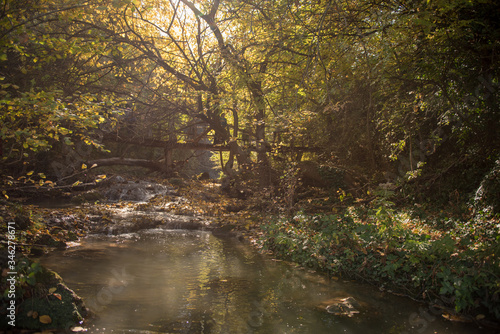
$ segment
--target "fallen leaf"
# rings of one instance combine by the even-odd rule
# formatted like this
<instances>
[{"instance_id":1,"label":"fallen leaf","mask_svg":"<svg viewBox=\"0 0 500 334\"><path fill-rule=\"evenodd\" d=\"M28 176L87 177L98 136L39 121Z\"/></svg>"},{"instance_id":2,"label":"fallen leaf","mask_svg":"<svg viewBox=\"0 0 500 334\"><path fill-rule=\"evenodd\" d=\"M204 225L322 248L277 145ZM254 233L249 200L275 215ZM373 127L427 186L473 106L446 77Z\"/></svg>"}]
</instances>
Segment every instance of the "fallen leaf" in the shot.
<instances>
[{"instance_id":1,"label":"fallen leaf","mask_svg":"<svg viewBox=\"0 0 500 334\"><path fill-rule=\"evenodd\" d=\"M32 316L34 312L35 311L32 310L28 311L27 315L28 317L32 317Z\"/></svg>"},{"instance_id":2,"label":"fallen leaf","mask_svg":"<svg viewBox=\"0 0 500 334\"><path fill-rule=\"evenodd\" d=\"M470 322L470 320L465 317L458 315L446 313L443 313L442 316L446 319L451 321L462 322Z\"/></svg>"},{"instance_id":3,"label":"fallen leaf","mask_svg":"<svg viewBox=\"0 0 500 334\"><path fill-rule=\"evenodd\" d=\"M61 295L57 293L53 293L53 297L54 295L57 299L62 300L62 296Z\"/></svg>"},{"instance_id":4,"label":"fallen leaf","mask_svg":"<svg viewBox=\"0 0 500 334\"><path fill-rule=\"evenodd\" d=\"M54 287L49 289L49 294L52 294L58 289Z\"/></svg>"},{"instance_id":5,"label":"fallen leaf","mask_svg":"<svg viewBox=\"0 0 500 334\"><path fill-rule=\"evenodd\" d=\"M79 326L74 326L76 327L72 327L71 330L73 332L83 332L88 331L84 328Z\"/></svg>"},{"instance_id":6,"label":"fallen leaf","mask_svg":"<svg viewBox=\"0 0 500 334\"><path fill-rule=\"evenodd\" d=\"M32 314L32 318L34 319L38 318L38 312L34 311Z\"/></svg>"},{"instance_id":7,"label":"fallen leaf","mask_svg":"<svg viewBox=\"0 0 500 334\"><path fill-rule=\"evenodd\" d=\"M481 314L479 314L475 317L477 321L478 320L481 320L485 318L485 315Z\"/></svg>"},{"instance_id":8,"label":"fallen leaf","mask_svg":"<svg viewBox=\"0 0 500 334\"><path fill-rule=\"evenodd\" d=\"M43 315L39 317L39 321L44 324L49 324L53 321L52 320L49 315Z\"/></svg>"}]
</instances>

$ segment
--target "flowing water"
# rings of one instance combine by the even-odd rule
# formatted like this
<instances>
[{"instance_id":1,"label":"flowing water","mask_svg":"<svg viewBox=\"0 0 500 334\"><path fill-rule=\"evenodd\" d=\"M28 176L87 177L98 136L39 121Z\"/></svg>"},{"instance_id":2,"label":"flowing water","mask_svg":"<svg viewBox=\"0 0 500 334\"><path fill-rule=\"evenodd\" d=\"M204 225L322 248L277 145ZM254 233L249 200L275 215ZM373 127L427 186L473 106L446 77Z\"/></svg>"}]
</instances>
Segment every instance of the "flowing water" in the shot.
<instances>
[{"instance_id":1,"label":"flowing water","mask_svg":"<svg viewBox=\"0 0 500 334\"><path fill-rule=\"evenodd\" d=\"M328 279L324 276L286 263L272 260L234 239L214 237L210 232L179 230L150 229L131 234L91 236L64 251L55 252L41 259L43 264L59 273L70 287L83 298L87 306L98 315L86 325L90 333L323 333L459 333L487 333L473 325L449 322L441 318L434 309L368 286L339 279ZM347 297L354 297L359 314L337 315L327 312L325 308Z\"/></svg>"}]
</instances>

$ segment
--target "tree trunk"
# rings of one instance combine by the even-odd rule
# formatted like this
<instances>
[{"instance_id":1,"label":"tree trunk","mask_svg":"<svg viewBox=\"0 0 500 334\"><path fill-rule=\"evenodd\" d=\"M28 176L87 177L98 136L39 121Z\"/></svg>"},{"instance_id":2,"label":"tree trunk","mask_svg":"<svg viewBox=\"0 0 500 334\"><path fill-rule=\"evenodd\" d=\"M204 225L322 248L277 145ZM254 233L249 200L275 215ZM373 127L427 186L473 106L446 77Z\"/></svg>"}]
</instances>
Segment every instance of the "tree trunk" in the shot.
<instances>
[{"instance_id":1,"label":"tree trunk","mask_svg":"<svg viewBox=\"0 0 500 334\"><path fill-rule=\"evenodd\" d=\"M244 60L235 52L233 47L225 42L224 37L215 21L215 17L221 0L214 0L211 8L209 14L204 14L195 6L194 2L187 0L180 0L193 11L192 12L202 19L208 24L216 39L222 56L239 74L247 84L248 89L250 93L256 109L256 135L257 145L256 149L257 153L259 181L260 185L266 188L270 183L270 166L267 155L267 144L265 136L265 110L266 108L264 96L262 89L261 82L253 78L246 70ZM267 66L267 60L260 64L259 72L264 73ZM237 150L237 143L233 144ZM247 159L241 156L240 159Z\"/></svg>"},{"instance_id":2,"label":"tree trunk","mask_svg":"<svg viewBox=\"0 0 500 334\"><path fill-rule=\"evenodd\" d=\"M267 148L268 145L265 134L265 108L266 110L264 95L263 97L262 86L260 81L250 81L248 85L256 110L256 126L255 130L256 140L256 146L259 180L260 187L266 187L270 185L271 181L271 176L270 165L267 153L268 149Z\"/></svg>"}]
</instances>

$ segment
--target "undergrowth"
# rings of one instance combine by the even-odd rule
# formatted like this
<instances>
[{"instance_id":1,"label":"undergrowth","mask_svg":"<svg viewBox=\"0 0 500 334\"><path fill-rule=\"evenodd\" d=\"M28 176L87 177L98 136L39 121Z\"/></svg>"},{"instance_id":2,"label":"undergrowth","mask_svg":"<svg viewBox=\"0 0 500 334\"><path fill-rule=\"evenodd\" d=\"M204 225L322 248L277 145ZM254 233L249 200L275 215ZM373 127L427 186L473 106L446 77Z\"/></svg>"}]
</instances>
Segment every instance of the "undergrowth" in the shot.
<instances>
[{"instance_id":1,"label":"undergrowth","mask_svg":"<svg viewBox=\"0 0 500 334\"><path fill-rule=\"evenodd\" d=\"M263 248L272 251L276 255L309 267L326 271L332 275L343 275L376 283L388 289L420 299L432 301L438 299L450 301L456 312L475 316L477 320L485 318L500 320L500 262L498 258L500 251L500 224L497 218L479 215L472 219L448 218L443 214L430 216L414 210L394 209L392 203L382 201L368 207L351 207L339 214L328 214L312 215L301 212L292 217L276 217L262 226L264 232L261 238Z\"/></svg>"}]
</instances>

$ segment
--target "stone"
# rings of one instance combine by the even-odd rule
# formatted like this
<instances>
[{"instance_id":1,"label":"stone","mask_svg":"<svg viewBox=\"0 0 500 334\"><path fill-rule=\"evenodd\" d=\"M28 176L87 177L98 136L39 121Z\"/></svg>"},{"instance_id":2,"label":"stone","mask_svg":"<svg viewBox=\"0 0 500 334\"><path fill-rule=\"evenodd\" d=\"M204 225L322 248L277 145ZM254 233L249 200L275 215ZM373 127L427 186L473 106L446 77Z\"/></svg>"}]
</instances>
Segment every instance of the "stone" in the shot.
<instances>
[{"instance_id":1,"label":"stone","mask_svg":"<svg viewBox=\"0 0 500 334\"><path fill-rule=\"evenodd\" d=\"M16 228L19 230L25 230L27 229L31 226L32 222L31 223L30 217L27 216L22 214L17 214L19 215L16 215L14 220Z\"/></svg>"},{"instance_id":2,"label":"stone","mask_svg":"<svg viewBox=\"0 0 500 334\"><path fill-rule=\"evenodd\" d=\"M43 284L47 290L56 288L52 293L48 293L44 296L39 296L35 295L26 299L19 304L16 322L20 328L35 330L55 329L64 330L81 323L85 318L90 316L90 312L85 306L81 298L79 297L70 289L64 284L60 276L54 272L44 268L41 273L37 274L37 284ZM41 315L46 315L50 317L50 323L45 323L40 320ZM28 316L35 311L38 317Z\"/></svg>"}]
</instances>

